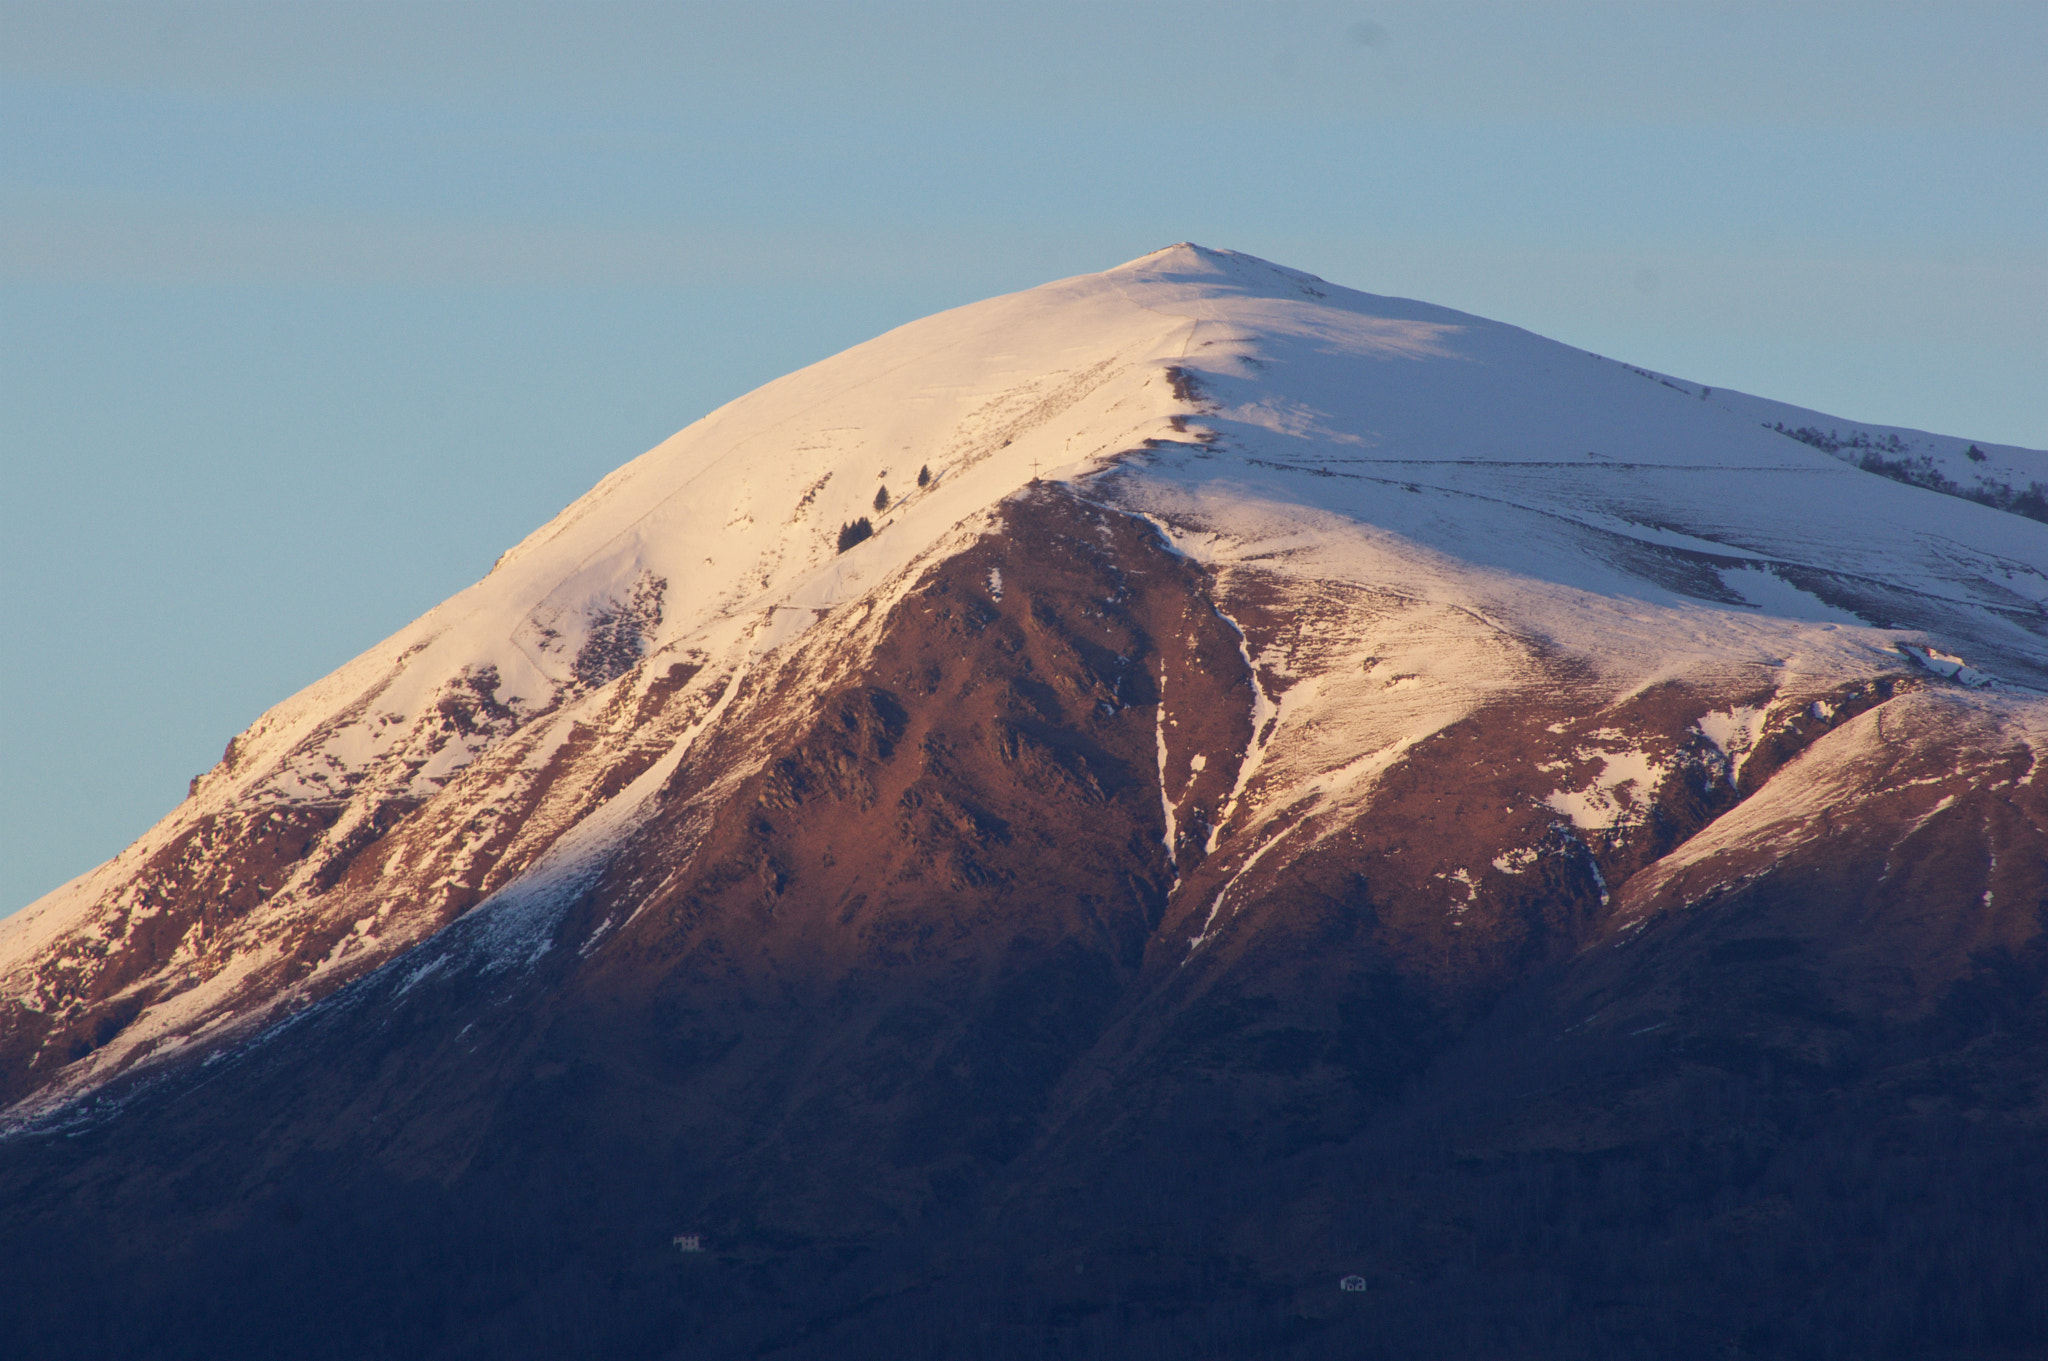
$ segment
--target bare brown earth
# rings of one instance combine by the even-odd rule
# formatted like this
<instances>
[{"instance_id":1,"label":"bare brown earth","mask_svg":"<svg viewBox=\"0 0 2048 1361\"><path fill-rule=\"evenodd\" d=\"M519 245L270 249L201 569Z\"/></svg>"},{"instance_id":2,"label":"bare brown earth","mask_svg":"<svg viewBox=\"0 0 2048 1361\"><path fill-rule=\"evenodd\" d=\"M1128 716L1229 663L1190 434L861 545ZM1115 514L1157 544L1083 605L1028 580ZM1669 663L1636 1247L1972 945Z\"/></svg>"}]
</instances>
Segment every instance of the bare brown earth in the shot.
<instances>
[{"instance_id":1,"label":"bare brown earth","mask_svg":"<svg viewBox=\"0 0 2048 1361\"><path fill-rule=\"evenodd\" d=\"M1263 643L1301 614L1300 586L1245 570L1219 581L1170 551L1145 521L1047 488L1006 502L996 530L927 572L854 661L829 657L830 635L744 686L664 787L657 816L573 903L530 970L453 950L437 972L406 956L232 1055L123 1095L119 1115L55 1123L0 1143L0 1352L19 1356L1198 1357L2023 1357L2048 1350L2048 1149L2044 793L1993 709L1905 678L1845 679L1818 707L1755 678L1658 685L1617 703L1582 667L1533 643L1524 691L1447 727L1388 771L1366 812L1338 826L1261 823L1304 847L1269 866L1231 823L1206 851L1251 740L1251 677L1227 614ZM1580 834L1541 802L1591 731L1617 729L1675 762L1647 815L1608 835ZM1695 721L1735 702L1768 706L1766 733L1737 780ZM665 731L706 704L682 674L629 719ZM235 877L256 884L295 846L285 832L246 837ZM1162 685L1179 837L1166 846L1159 753ZM452 918L506 875L483 853ZM1448 911L1446 873L1477 867L1469 902ZM370 886L381 840L341 872Z\"/></svg>"},{"instance_id":2,"label":"bare brown earth","mask_svg":"<svg viewBox=\"0 0 2048 1361\"><path fill-rule=\"evenodd\" d=\"M225 977L235 980L185 1020L188 1035L217 1026L188 1062L341 988L441 929L524 871L551 840L550 828L569 823L631 782L719 696L720 684L691 686L701 666L664 657L640 694L622 691L571 729L544 761L530 765L517 741L475 763L432 800L372 787L335 790L332 798L281 804L248 799L195 819L109 893L94 915L103 929L59 937L33 964L34 1005L0 999L0 1103L13 1103L88 1070L99 1083L159 1058L157 1042L132 1043L132 1028L149 1010ZM465 675L441 699L417 736L405 777L449 741L489 727L506 736L549 710L516 716L491 699L493 677ZM232 742L219 770L232 773L241 757ZM259 964L238 977L231 971L253 957Z\"/></svg>"}]
</instances>

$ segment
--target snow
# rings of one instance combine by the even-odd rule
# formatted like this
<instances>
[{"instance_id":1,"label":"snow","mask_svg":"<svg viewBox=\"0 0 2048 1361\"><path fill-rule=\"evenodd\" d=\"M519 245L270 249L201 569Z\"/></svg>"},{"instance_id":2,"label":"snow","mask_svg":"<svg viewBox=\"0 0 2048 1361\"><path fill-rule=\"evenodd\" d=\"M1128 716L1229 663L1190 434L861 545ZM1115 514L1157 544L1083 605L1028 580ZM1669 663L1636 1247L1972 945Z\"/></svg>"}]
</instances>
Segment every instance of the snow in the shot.
<instances>
[{"instance_id":1,"label":"snow","mask_svg":"<svg viewBox=\"0 0 2048 1361\"><path fill-rule=\"evenodd\" d=\"M1241 755L1236 779L1209 834L1207 850L1214 851L1218 838L1228 826L1242 799L1257 773L1276 727L1280 705L1269 693L1260 676L1260 664L1252 655L1242 627L1229 615L1219 610L1219 616L1235 633L1241 658L1251 678L1250 735L1246 749Z\"/></svg>"},{"instance_id":2,"label":"snow","mask_svg":"<svg viewBox=\"0 0 2048 1361\"><path fill-rule=\"evenodd\" d=\"M1930 647L1901 644L1899 650L1927 670L1942 678L1952 679L1972 688L1997 687L1997 678L1969 665L1961 657Z\"/></svg>"},{"instance_id":3,"label":"snow","mask_svg":"<svg viewBox=\"0 0 2048 1361\"><path fill-rule=\"evenodd\" d=\"M1166 735L1167 717L1165 698L1165 679L1162 673L1159 683L1161 696L1155 708L1155 733L1159 788L1163 815L1162 841L1170 869L1176 863L1177 825L1174 799L1170 791L1168 780L1169 752Z\"/></svg>"},{"instance_id":4,"label":"snow","mask_svg":"<svg viewBox=\"0 0 2048 1361\"><path fill-rule=\"evenodd\" d=\"M1726 760L1728 782L1732 785L1739 779L1743 765L1762 733L1766 717L1765 709L1755 706L1735 706L1728 710L1709 712L1699 719L1696 726Z\"/></svg>"},{"instance_id":5,"label":"snow","mask_svg":"<svg viewBox=\"0 0 2048 1361\"><path fill-rule=\"evenodd\" d=\"M1943 687L1907 693L1836 726L1795 759L1798 779L1777 777L1630 882L1624 916L1633 920L1675 893L1680 897L1699 866L1713 867L1696 878L1701 885L1735 880L1745 867L1768 867L1807 840L1827 835L1829 809L1881 802L1895 808L1945 789L1916 814L1915 826L1954 805L1959 788L1992 786L1991 775L2011 761L2016 747L2036 762L2048 748L2048 707L2038 697L1976 692ZM1885 726L1898 724L1920 736L1911 747L1886 740ZM1906 837L1894 832L1894 845Z\"/></svg>"},{"instance_id":6,"label":"snow","mask_svg":"<svg viewBox=\"0 0 2048 1361\"><path fill-rule=\"evenodd\" d=\"M1491 863L1494 869L1505 874L1521 874L1534 867L1540 859L1540 853L1532 848L1516 848L1497 857Z\"/></svg>"},{"instance_id":7,"label":"snow","mask_svg":"<svg viewBox=\"0 0 2048 1361\"><path fill-rule=\"evenodd\" d=\"M1293 831L1298 824L1291 824L1265 839L1245 858L1244 862L1217 893L1211 902L1199 933L1189 939L1189 952L1190 956L1207 942L1213 933L1218 916L1230 891L1253 870L1262 859Z\"/></svg>"},{"instance_id":8,"label":"snow","mask_svg":"<svg viewBox=\"0 0 2048 1361\"><path fill-rule=\"evenodd\" d=\"M2048 525L1864 472L1853 461L1874 448L2024 487L2048 479L2047 454L1877 428L1649 373L1462 312L1354 291L1252 257L1180 244L1105 271L944 312L897 329L738 398L625 465L501 557L488 576L258 719L188 801L122 855L0 923L0 994L34 998L33 963L64 940L104 930L152 856L211 815L260 807L344 803L338 836L385 798L424 799L485 818L589 739L596 761L661 751L629 790L598 804L591 770L553 787L506 852L525 872L471 913L483 954L508 966L545 949L563 906L646 816L647 791L734 702L743 676L785 664L823 635L837 652L815 666L850 666L922 566L990 531L998 502L1039 478L1150 522L1168 550L1209 570L1249 671L1251 738L1206 849L1223 857L1205 936L1243 875L1285 872L1285 855L1368 806L1384 773L1446 725L1546 683L1556 657L1575 657L1605 703L1671 679L1750 677L1774 687L1922 668L1957 690L2048 688ZM322 902L302 874L234 931L232 965L131 1029L165 1038L212 1015L302 915L369 912L365 900ZM1550 796L1558 817L1586 831L1625 819L1662 777L1652 752L1589 742L1598 769ZM705 706L688 732L634 732L629 699L679 660L704 668L690 688ZM1304 627L1269 638L1233 596L1256 585L1283 591ZM1727 709L1700 724L1737 769L1756 715ZM402 949L429 914L385 916L362 948ZM424 840L406 847L406 875L468 872ZM1166 783L1169 714L1155 717L1167 840L1180 826ZM839 528L865 516L875 534L841 554ZM468 732L443 722L448 705L464 708Z\"/></svg>"},{"instance_id":9,"label":"snow","mask_svg":"<svg viewBox=\"0 0 2048 1361\"><path fill-rule=\"evenodd\" d=\"M1580 788L1556 791L1546 796L1545 804L1581 830L1605 831L1641 818L1667 771L1644 752L1630 748L1617 751L1582 748L1574 753L1577 759L1598 761L1601 767L1590 782Z\"/></svg>"}]
</instances>

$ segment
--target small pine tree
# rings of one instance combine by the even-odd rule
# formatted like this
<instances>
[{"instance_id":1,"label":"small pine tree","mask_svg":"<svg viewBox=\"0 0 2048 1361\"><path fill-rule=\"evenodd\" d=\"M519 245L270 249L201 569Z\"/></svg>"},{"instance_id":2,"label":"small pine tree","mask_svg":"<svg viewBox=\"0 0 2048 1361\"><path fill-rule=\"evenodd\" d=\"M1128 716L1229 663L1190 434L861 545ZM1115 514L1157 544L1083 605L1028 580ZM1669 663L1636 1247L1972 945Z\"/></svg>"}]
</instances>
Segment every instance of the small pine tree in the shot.
<instances>
[{"instance_id":1,"label":"small pine tree","mask_svg":"<svg viewBox=\"0 0 2048 1361\"><path fill-rule=\"evenodd\" d=\"M873 536L873 527L868 517L862 517L843 525L839 532L836 550L841 553Z\"/></svg>"},{"instance_id":2,"label":"small pine tree","mask_svg":"<svg viewBox=\"0 0 2048 1361\"><path fill-rule=\"evenodd\" d=\"M886 486L881 486L878 490L872 506L877 513L886 511L891 501Z\"/></svg>"},{"instance_id":3,"label":"small pine tree","mask_svg":"<svg viewBox=\"0 0 2048 1361\"><path fill-rule=\"evenodd\" d=\"M927 464L926 466L921 466L917 476L917 485L921 488L925 487L929 484L931 477L930 471Z\"/></svg>"},{"instance_id":4,"label":"small pine tree","mask_svg":"<svg viewBox=\"0 0 2048 1361\"><path fill-rule=\"evenodd\" d=\"M1986 462L1987 456L1976 444L1972 443L1965 452L1967 457L1973 462Z\"/></svg>"}]
</instances>

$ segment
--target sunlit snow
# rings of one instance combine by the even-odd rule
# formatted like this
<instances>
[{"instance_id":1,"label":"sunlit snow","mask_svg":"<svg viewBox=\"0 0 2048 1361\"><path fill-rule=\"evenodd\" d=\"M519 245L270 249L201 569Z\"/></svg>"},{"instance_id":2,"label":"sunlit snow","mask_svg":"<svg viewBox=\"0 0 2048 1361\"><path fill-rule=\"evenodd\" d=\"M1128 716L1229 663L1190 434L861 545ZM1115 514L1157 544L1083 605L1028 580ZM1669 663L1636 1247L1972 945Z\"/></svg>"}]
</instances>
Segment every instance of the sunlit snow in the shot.
<instances>
[{"instance_id":1,"label":"sunlit snow","mask_svg":"<svg viewBox=\"0 0 2048 1361\"><path fill-rule=\"evenodd\" d=\"M2048 479L2048 454L1856 424L1659 375L1440 306L1357 292L1244 255L1178 244L1119 267L933 315L789 375L719 409L621 468L505 554L487 577L261 717L188 801L126 852L0 924L0 990L41 1006L35 962L66 938L90 939L131 908L148 858L223 811L341 804L340 838L391 799L462 810L402 847L402 875L431 874L443 894L475 870L453 859L458 824L502 818L507 794L568 765L501 853L524 871L473 910L469 938L495 962L546 951L562 903L644 816L648 790L761 669L785 662L822 630L833 665L851 665L922 567L994 530L997 503L1039 481L1152 523L1166 547L1212 573L1249 672L1250 741L1206 843L1222 881L1192 925L1199 939L1221 926L1248 875L1284 872L1288 857L1370 803L1378 781L1418 744L1571 657L1610 701L1678 677L1736 677L1762 691L1916 668L1934 684L2021 694L2048 685L2048 525L1863 471L1871 453L2023 486ZM213 972L150 1008L97 1063L193 1034L308 919L362 922L324 968L415 943L433 915L388 895L427 890L424 882L330 892L305 867L205 955ZM1630 819L1668 772L1653 753L1587 738L1577 771L1560 771L1548 807L1588 834ZM1274 641L1229 613L1232 584L1255 576L1296 586L1304 626ZM633 703L678 667L693 718L652 732L635 727ZM1736 776L1758 734L1758 710L1737 708L1697 720ZM1165 785L1172 719L1162 704L1155 721L1168 855L1182 825ZM649 765L630 789L602 797L602 764L629 755ZM1500 874L1533 866L1530 849L1493 862ZM196 944L161 967L194 967Z\"/></svg>"}]
</instances>

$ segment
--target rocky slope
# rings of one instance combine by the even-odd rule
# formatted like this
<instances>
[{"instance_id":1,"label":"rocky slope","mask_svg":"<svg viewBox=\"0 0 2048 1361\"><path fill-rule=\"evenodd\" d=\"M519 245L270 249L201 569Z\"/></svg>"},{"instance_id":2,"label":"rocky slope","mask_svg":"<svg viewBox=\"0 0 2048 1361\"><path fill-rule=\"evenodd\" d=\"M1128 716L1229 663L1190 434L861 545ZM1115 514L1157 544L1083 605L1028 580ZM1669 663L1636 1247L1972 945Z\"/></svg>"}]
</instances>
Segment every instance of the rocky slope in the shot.
<instances>
[{"instance_id":1,"label":"rocky slope","mask_svg":"<svg viewBox=\"0 0 2048 1361\"><path fill-rule=\"evenodd\" d=\"M2048 526L1875 474L1786 431L1821 427L1967 459L1964 441L1862 427L1642 372L1460 313L1352 292L1245 256L1181 245L1112 270L930 318L761 389L623 468L443 607L262 719L139 846L0 927L8 1279L36 1286L5 1335L41 1354L311 1354L984 1355L1989 1354L2048 1338L2034 1294L2043 1045L2043 804L2032 775L2048 726ZM2044 455L1995 449L2021 475Z\"/></svg>"}]
</instances>

